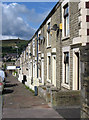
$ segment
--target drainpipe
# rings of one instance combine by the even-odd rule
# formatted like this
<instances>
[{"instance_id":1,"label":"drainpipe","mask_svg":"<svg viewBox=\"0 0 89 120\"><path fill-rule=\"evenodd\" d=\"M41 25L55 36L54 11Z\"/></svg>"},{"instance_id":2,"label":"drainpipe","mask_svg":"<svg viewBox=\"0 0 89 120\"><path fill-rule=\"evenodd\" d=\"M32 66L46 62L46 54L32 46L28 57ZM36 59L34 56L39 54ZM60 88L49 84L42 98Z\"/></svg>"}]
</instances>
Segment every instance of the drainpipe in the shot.
<instances>
[{"instance_id":1,"label":"drainpipe","mask_svg":"<svg viewBox=\"0 0 89 120\"><path fill-rule=\"evenodd\" d=\"M60 49L61 55L62 53L62 44L61 40L62 36L62 31L60 29L59 33L60 31L60 47L61 45ZM62 12L61 7L60 8L60 22L62 22ZM60 82L60 91L61 89L62 79ZM60 61L62 61L62 56L61 59ZM62 63L61 66L62 68ZM60 5L61 6L61 2ZM64 23L62 23L62 24L63 24ZM61 73L61 72L60 71L60 73ZM61 74L60 75L61 77Z\"/></svg>"},{"instance_id":2,"label":"drainpipe","mask_svg":"<svg viewBox=\"0 0 89 120\"><path fill-rule=\"evenodd\" d=\"M38 77L38 32L37 34L37 79ZM35 94L36 97L38 94L38 90L37 86L34 86Z\"/></svg>"},{"instance_id":3,"label":"drainpipe","mask_svg":"<svg viewBox=\"0 0 89 120\"><path fill-rule=\"evenodd\" d=\"M38 32L37 34L37 79L38 77Z\"/></svg>"}]
</instances>

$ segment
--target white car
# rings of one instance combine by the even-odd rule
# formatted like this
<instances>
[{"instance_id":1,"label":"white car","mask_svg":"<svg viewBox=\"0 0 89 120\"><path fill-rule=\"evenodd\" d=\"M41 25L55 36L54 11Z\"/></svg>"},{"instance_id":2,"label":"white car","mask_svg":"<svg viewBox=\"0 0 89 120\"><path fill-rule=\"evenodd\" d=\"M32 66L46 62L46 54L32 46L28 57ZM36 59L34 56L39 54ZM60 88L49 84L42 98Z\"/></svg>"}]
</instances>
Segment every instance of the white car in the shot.
<instances>
[{"instance_id":1,"label":"white car","mask_svg":"<svg viewBox=\"0 0 89 120\"><path fill-rule=\"evenodd\" d=\"M4 89L5 81L5 74L3 70L0 70L0 93L2 93Z\"/></svg>"}]
</instances>

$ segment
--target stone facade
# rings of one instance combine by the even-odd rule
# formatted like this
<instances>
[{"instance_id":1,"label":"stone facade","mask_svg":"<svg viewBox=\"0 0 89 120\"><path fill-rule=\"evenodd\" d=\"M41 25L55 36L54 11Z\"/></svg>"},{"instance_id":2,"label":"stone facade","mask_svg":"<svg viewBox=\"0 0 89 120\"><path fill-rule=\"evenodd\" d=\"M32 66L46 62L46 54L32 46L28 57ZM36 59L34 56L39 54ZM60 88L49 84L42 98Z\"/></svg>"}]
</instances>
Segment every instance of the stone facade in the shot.
<instances>
[{"instance_id":1,"label":"stone facade","mask_svg":"<svg viewBox=\"0 0 89 120\"><path fill-rule=\"evenodd\" d=\"M80 48L80 53L81 55L80 59L81 63L81 84L82 82L81 87L81 104L82 102L81 116L82 118L86 118L89 119L89 46L87 43L87 45Z\"/></svg>"},{"instance_id":2,"label":"stone facade","mask_svg":"<svg viewBox=\"0 0 89 120\"><path fill-rule=\"evenodd\" d=\"M19 80L22 81L23 79L23 75L26 75L27 79L28 80L24 83L30 88L34 90L35 86L39 87L38 88L38 94L44 98L45 98L47 102L51 101L52 105L56 106L59 105L78 105L80 104L80 100L81 80L81 72L80 51L80 46L83 46L87 44L89 39L89 32L88 28L89 16L88 17L89 9L89 2L81 2L83 1L77 2L68 2L68 0L62 0L57 3L49 14L33 36L25 50L23 51L20 57L20 65L21 69L20 71ZM76 99L71 98L71 94ZM70 100L69 104L66 103Z\"/></svg>"}]
</instances>

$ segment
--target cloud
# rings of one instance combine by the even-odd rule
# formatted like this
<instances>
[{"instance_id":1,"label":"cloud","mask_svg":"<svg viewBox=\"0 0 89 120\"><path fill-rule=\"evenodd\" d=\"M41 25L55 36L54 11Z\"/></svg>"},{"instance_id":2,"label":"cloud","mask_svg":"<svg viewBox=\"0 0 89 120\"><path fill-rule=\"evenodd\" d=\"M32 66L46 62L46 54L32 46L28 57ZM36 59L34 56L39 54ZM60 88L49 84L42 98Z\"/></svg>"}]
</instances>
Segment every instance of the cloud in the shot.
<instances>
[{"instance_id":1,"label":"cloud","mask_svg":"<svg viewBox=\"0 0 89 120\"><path fill-rule=\"evenodd\" d=\"M4 36L0 36L0 40L13 39L18 39L18 37L16 36L12 36L2 35Z\"/></svg>"},{"instance_id":2,"label":"cloud","mask_svg":"<svg viewBox=\"0 0 89 120\"><path fill-rule=\"evenodd\" d=\"M30 26L24 19L25 19L25 16L23 16L29 12L27 8L23 5L21 5L16 3L12 3L8 5L7 4L3 4L2 15L2 34L4 38L5 36L5 39L7 35L8 36L7 38L12 37L10 36L15 37L19 37L25 39L30 39L34 33L35 31L35 29L31 27Z\"/></svg>"},{"instance_id":3,"label":"cloud","mask_svg":"<svg viewBox=\"0 0 89 120\"><path fill-rule=\"evenodd\" d=\"M16 3L12 3L8 4L4 3L2 6L2 32L3 38L6 38L7 35L7 38L13 38L11 37L15 38L13 37L17 38L15 37L19 38L18 37L22 39L27 39L29 40L34 34L37 28L37 26L39 26L42 22L49 12L49 10L46 11L42 13L37 13L35 9L29 9L23 4Z\"/></svg>"}]
</instances>

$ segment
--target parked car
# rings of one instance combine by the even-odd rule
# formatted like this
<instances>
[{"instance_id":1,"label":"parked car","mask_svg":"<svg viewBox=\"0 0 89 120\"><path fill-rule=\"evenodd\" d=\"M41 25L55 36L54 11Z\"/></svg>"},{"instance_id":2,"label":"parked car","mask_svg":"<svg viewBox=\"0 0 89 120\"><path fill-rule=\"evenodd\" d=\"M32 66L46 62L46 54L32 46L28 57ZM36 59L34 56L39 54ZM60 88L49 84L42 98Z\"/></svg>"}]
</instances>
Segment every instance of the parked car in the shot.
<instances>
[{"instance_id":1,"label":"parked car","mask_svg":"<svg viewBox=\"0 0 89 120\"><path fill-rule=\"evenodd\" d=\"M0 82L0 93L2 93L4 89L4 85L3 82Z\"/></svg>"},{"instance_id":2,"label":"parked car","mask_svg":"<svg viewBox=\"0 0 89 120\"><path fill-rule=\"evenodd\" d=\"M2 70L0 70L0 92L3 92L5 83L5 72Z\"/></svg>"}]
</instances>

